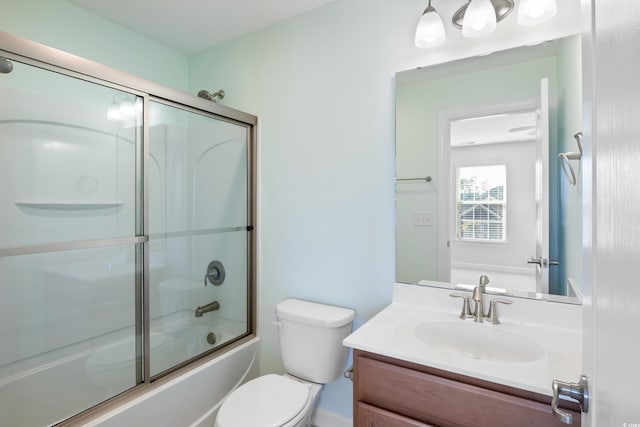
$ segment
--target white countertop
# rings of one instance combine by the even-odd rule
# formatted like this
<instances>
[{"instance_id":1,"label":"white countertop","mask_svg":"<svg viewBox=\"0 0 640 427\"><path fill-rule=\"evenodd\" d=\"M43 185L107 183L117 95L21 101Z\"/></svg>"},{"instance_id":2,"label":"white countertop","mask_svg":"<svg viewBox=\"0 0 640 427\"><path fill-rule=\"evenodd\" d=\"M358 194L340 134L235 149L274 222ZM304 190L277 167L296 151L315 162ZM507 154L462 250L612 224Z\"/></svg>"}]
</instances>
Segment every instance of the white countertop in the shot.
<instances>
[{"instance_id":1,"label":"white countertop","mask_svg":"<svg viewBox=\"0 0 640 427\"><path fill-rule=\"evenodd\" d=\"M448 297L452 290L412 285L396 284L392 303L355 331L343 341L345 346L419 364L547 395L552 395L551 384L553 379L575 381L582 373L582 361L581 306L543 301L501 297L513 301L511 305L499 305L500 325L493 325L489 322L475 325L480 328L498 328L524 336L542 346L545 351L540 359L529 362L499 362L474 358L457 351L429 345L418 338L415 333L417 326L430 322L448 321L453 322L473 322L473 319L460 320L461 299ZM485 309L493 296L485 294Z\"/></svg>"}]
</instances>

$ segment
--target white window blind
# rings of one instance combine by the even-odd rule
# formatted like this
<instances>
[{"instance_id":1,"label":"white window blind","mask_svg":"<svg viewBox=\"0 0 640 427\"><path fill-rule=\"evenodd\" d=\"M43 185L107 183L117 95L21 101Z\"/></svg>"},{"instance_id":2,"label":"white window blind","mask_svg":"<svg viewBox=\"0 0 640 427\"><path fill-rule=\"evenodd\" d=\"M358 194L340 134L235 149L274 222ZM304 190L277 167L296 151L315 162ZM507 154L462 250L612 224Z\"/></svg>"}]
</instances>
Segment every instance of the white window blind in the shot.
<instances>
[{"instance_id":1,"label":"white window blind","mask_svg":"<svg viewBox=\"0 0 640 427\"><path fill-rule=\"evenodd\" d=\"M502 165L460 167L456 168L456 235L458 240L473 241L506 241L506 165Z\"/></svg>"}]
</instances>

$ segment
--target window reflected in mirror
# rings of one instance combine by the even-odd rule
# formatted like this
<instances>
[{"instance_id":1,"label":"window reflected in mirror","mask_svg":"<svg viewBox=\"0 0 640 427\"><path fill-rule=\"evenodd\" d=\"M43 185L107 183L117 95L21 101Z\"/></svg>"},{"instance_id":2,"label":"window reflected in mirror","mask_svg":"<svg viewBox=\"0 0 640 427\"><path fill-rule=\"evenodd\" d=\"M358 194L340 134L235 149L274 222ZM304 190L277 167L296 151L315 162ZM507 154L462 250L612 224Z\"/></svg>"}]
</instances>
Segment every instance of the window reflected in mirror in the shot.
<instances>
[{"instance_id":1,"label":"window reflected in mirror","mask_svg":"<svg viewBox=\"0 0 640 427\"><path fill-rule=\"evenodd\" d=\"M506 192L507 178L506 165L479 166L461 167L456 168L456 236L458 240L469 241L479 241L500 242L506 240L506 214Z\"/></svg>"},{"instance_id":2,"label":"window reflected in mirror","mask_svg":"<svg viewBox=\"0 0 640 427\"><path fill-rule=\"evenodd\" d=\"M452 287L476 284L480 274L489 275L492 284L516 296L550 299L550 295L579 298L582 278L582 212L581 185L572 186L563 177L558 153L575 148L573 134L581 129L582 113L581 41L579 35L539 44L397 73L396 81L396 282ZM502 179L487 171L498 166L502 169ZM431 180L407 179L424 176L435 177ZM578 169L577 180L582 178Z\"/></svg>"}]
</instances>

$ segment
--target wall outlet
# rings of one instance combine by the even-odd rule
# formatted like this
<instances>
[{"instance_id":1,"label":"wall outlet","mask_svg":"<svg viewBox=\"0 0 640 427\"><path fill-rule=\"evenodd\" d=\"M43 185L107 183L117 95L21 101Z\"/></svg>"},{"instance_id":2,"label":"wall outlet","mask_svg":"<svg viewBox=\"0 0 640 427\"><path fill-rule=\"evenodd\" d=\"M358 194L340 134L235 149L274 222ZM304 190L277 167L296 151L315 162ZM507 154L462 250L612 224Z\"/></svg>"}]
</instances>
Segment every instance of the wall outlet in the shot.
<instances>
[{"instance_id":1,"label":"wall outlet","mask_svg":"<svg viewBox=\"0 0 640 427\"><path fill-rule=\"evenodd\" d=\"M421 211L419 212L414 212L413 219L414 226L430 227L433 226L433 216L432 212L428 211Z\"/></svg>"}]
</instances>

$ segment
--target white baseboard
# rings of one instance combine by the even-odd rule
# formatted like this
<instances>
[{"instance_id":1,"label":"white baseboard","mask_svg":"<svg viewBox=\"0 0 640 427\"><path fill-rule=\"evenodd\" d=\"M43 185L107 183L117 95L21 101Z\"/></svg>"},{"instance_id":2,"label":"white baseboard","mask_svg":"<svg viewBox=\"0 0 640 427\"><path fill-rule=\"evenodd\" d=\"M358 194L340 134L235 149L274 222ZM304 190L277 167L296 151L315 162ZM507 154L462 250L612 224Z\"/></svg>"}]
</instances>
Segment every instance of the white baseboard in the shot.
<instances>
[{"instance_id":1,"label":"white baseboard","mask_svg":"<svg viewBox=\"0 0 640 427\"><path fill-rule=\"evenodd\" d=\"M347 418L325 410L320 409L316 409L313 414L312 419L312 427L352 427L353 423L351 419Z\"/></svg>"}]
</instances>

